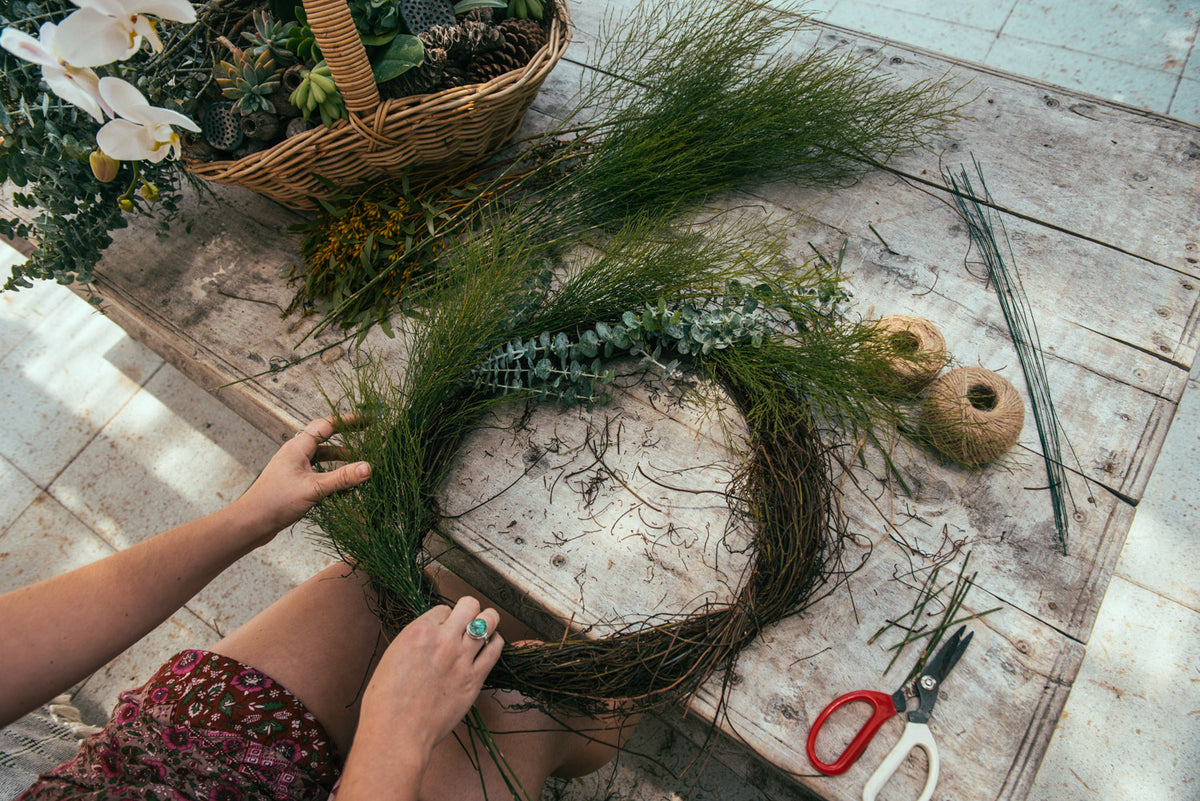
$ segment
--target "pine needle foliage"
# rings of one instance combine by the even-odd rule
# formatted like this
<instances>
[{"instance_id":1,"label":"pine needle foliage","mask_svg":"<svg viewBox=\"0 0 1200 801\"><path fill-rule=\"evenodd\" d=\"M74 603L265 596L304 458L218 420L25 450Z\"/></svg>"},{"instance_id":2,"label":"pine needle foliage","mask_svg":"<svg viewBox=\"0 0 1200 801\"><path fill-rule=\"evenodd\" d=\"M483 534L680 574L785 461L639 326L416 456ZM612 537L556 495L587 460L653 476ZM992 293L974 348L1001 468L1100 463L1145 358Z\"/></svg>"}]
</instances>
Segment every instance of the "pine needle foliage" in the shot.
<instances>
[{"instance_id":1,"label":"pine needle foliage","mask_svg":"<svg viewBox=\"0 0 1200 801\"><path fill-rule=\"evenodd\" d=\"M570 213L604 226L646 209L691 208L723 192L777 179L807 184L831 184L853 178L906 151L922 147L960 117L960 103L946 78L901 85L876 72L876 61L839 50L814 47L798 53L792 39L807 19L789 4L778 10L759 3L709 1L698 3L644 3L632 14L606 17L590 60L599 77L581 95L577 115L593 115L585 127L594 147L557 194L570 199Z\"/></svg>"}]
</instances>

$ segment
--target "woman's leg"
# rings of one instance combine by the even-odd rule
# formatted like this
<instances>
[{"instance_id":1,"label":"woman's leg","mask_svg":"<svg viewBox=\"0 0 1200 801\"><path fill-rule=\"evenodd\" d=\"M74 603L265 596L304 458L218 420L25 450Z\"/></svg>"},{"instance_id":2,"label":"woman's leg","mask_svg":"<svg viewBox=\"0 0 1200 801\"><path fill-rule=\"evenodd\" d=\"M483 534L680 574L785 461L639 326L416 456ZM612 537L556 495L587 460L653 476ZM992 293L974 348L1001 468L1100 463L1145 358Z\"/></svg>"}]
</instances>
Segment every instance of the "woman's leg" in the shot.
<instances>
[{"instance_id":1,"label":"woman's leg","mask_svg":"<svg viewBox=\"0 0 1200 801\"><path fill-rule=\"evenodd\" d=\"M606 718L574 717L552 717L539 710L527 708L528 700L513 691L484 691L476 705L507 764L508 773L516 776L524 792L518 796L537 800L547 778L552 775L569 777L584 775L600 768L609 761L632 732L637 720L636 716L614 715ZM511 796L495 762L477 736L473 736L465 724L460 724L452 736L442 741L436 749L421 786L421 801L460 801L464 799L505 799ZM483 781L487 786L486 796L483 789Z\"/></svg>"},{"instance_id":2,"label":"woman's leg","mask_svg":"<svg viewBox=\"0 0 1200 801\"><path fill-rule=\"evenodd\" d=\"M312 577L213 646L211 650L254 667L292 691L324 727L343 755L347 754L358 719L360 696L386 643L378 618L371 611L373 595L364 577L343 563L337 563Z\"/></svg>"}]
</instances>

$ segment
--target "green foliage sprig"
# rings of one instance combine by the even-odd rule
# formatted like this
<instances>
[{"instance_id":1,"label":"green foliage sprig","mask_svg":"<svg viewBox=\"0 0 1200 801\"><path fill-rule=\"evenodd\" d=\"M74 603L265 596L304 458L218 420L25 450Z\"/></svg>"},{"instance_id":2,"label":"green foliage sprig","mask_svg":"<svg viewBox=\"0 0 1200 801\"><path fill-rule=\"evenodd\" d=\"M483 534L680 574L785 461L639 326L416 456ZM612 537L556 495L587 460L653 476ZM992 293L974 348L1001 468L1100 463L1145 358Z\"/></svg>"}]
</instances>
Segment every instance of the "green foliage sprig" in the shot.
<instances>
[{"instance_id":1,"label":"green foliage sprig","mask_svg":"<svg viewBox=\"0 0 1200 801\"><path fill-rule=\"evenodd\" d=\"M654 366L665 380L682 379L680 358L707 356L713 351L743 346L760 347L769 339L797 330L789 312L794 305L763 305L759 297L785 297L790 293L763 283L751 289L734 280L724 295L701 304L691 302L669 306L665 297L636 311L627 309L616 321L599 321L574 336L564 332L543 332L535 338L512 340L495 349L469 376L474 385L501 393L532 391L536 397L555 400L563 406L603 403L611 396L605 388L614 381L614 371L603 366L610 360L624 356L641 357L644 366ZM790 292L811 299L814 295L831 304L845 295L840 289L823 293L816 287L791 288Z\"/></svg>"},{"instance_id":2,"label":"green foliage sprig","mask_svg":"<svg viewBox=\"0 0 1200 801\"><path fill-rule=\"evenodd\" d=\"M814 48L793 56L786 48L805 17L756 3L710 1L698 3L643 3L635 13L606 21L588 62L597 68L558 124L527 146L532 155L553 147L555 155L527 177L526 187L541 194L526 201L527 224L544 240L569 243L596 227L611 231L644 213L667 216L700 207L722 193L778 178L806 185L846 181L907 150L926 146L960 116L954 89L946 78L901 87L875 72L876 61L837 50ZM362 303L382 278L344 299L344 309ZM639 308L645 298L633 298L623 309ZM381 276L396 267L378 265Z\"/></svg>"}]
</instances>

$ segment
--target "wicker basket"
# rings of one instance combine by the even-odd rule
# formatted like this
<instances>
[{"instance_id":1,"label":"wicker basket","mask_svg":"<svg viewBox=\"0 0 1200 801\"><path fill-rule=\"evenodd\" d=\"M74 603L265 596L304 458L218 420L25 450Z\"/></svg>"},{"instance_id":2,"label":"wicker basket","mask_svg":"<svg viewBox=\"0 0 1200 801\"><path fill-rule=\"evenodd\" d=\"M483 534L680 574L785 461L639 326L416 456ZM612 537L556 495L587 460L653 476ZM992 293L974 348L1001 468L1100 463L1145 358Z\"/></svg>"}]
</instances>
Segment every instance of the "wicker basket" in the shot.
<instances>
[{"instance_id":1,"label":"wicker basket","mask_svg":"<svg viewBox=\"0 0 1200 801\"><path fill-rule=\"evenodd\" d=\"M359 186L397 174L410 165L433 166L471 161L493 153L516 133L529 106L571 40L566 0L557 0L546 42L524 68L505 73L489 81L430 94L386 100L381 98L364 48L354 26L346 0L303 0L309 23L345 102L349 118L336 122L332 128L317 127L238 160L186 163L187 170L207 180L249 188L296 210L316 207L315 199L335 193L319 176L342 188Z\"/></svg>"}]
</instances>

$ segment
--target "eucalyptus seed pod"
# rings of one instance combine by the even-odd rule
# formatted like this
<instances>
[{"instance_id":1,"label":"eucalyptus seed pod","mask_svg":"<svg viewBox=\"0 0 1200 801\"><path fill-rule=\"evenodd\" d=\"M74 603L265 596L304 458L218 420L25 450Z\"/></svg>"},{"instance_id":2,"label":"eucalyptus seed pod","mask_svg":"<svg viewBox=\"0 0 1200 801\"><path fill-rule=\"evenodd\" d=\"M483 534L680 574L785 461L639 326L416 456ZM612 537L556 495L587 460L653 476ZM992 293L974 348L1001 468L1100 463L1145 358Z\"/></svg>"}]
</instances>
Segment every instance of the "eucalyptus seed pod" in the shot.
<instances>
[{"instance_id":1,"label":"eucalyptus seed pod","mask_svg":"<svg viewBox=\"0 0 1200 801\"><path fill-rule=\"evenodd\" d=\"M283 73L281 79L281 89L290 95L293 92L298 88L303 81L302 71L306 68L304 64L296 64L287 68Z\"/></svg>"},{"instance_id":2,"label":"eucalyptus seed pod","mask_svg":"<svg viewBox=\"0 0 1200 801\"><path fill-rule=\"evenodd\" d=\"M260 141L271 141L277 138L280 132L280 120L276 115L260 111L242 117L240 124L241 129L247 138Z\"/></svg>"}]
</instances>

